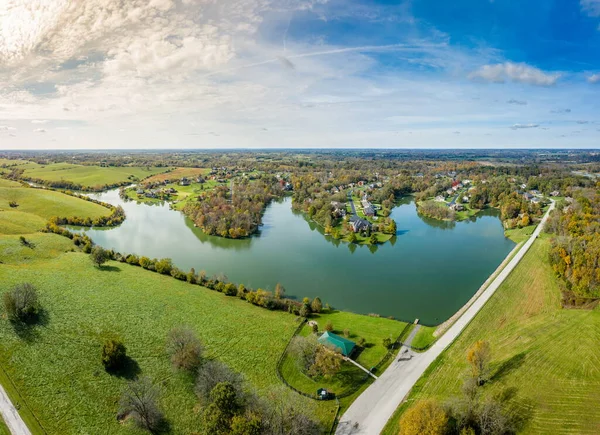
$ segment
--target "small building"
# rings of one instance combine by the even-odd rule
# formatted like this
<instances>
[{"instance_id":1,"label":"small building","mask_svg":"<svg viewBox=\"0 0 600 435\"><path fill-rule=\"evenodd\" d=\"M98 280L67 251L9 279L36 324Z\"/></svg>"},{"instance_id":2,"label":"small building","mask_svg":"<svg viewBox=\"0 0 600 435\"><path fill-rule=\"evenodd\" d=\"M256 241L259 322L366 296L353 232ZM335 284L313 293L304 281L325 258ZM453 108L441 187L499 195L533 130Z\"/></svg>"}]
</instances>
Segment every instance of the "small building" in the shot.
<instances>
[{"instance_id":1,"label":"small building","mask_svg":"<svg viewBox=\"0 0 600 435\"><path fill-rule=\"evenodd\" d=\"M528 201L530 201L534 198L532 194L526 192L526 193L523 194L523 198Z\"/></svg>"},{"instance_id":2,"label":"small building","mask_svg":"<svg viewBox=\"0 0 600 435\"><path fill-rule=\"evenodd\" d=\"M369 216L371 217L375 216L375 211L373 206L372 205L368 205L368 206L364 208L364 212L365 216Z\"/></svg>"},{"instance_id":3,"label":"small building","mask_svg":"<svg viewBox=\"0 0 600 435\"><path fill-rule=\"evenodd\" d=\"M337 351L348 358L352 353L356 346L354 342L345 338L339 336L333 333L326 331L318 338L318 342L323 345L327 347L331 348Z\"/></svg>"},{"instance_id":4,"label":"small building","mask_svg":"<svg viewBox=\"0 0 600 435\"><path fill-rule=\"evenodd\" d=\"M437 195L439 196L436 196L434 200L437 202L445 202L445 197L441 195Z\"/></svg>"},{"instance_id":5,"label":"small building","mask_svg":"<svg viewBox=\"0 0 600 435\"><path fill-rule=\"evenodd\" d=\"M180 182L179 184L182 186L188 186L192 183L185 177L183 177Z\"/></svg>"},{"instance_id":6,"label":"small building","mask_svg":"<svg viewBox=\"0 0 600 435\"><path fill-rule=\"evenodd\" d=\"M554 192L553 190L550 194L550 196L551 196L555 197L560 195L560 192L556 190Z\"/></svg>"}]
</instances>

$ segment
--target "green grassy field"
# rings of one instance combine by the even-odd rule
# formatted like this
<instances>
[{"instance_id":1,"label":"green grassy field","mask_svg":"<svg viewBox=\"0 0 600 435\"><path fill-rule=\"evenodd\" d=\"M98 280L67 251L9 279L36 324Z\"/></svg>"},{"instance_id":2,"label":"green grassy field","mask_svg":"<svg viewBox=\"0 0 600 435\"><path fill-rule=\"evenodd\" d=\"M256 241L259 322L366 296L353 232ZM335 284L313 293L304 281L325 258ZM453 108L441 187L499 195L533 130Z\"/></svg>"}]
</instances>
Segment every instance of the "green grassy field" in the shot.
<instances>
[{"instance_id":1,"label":"green grassy field","mask_svg":"<svg viewBox=\"0 0 600 435\"><path fill-rule=\"evenodd\" d=\"M103 206L66 195L56 191L50 191L42 189L26 188L4 188L0 187L0 210L17 211L23 213L28 213L37 216L46 220L54 216L67 217L89 217L93 219L103 216L109 215L111 211ZM11 208L8 203L12 201L18 202L18 208ZM0 227L0 233L3 231Z\"/></svg>"},{"instance_id":2,"label":"green grassy field","mask_svg":"<svg viewBox=\"0 0 600 435\"><path fill-rule=\"evenodd\" d=\"M513 241L513 242L518 243L522 242L528 239L535 229L537 225L530 225L526 227L505 230L505 236Z\"/></svg>"},{"instance_id":3,"label":"green grassy field","mask_svg":"<svg viewBox=\"0 0 600 435\"><path fill-rule=\"evenodd\" d=\"M123 183L130 181L133 182L164 172L168 168L142 167L111 167L89 166L78 165L67 163L57 163L46 165L40 165L36 163L29 163L18 167L25 170L24 177L49 181L68 181L89 188L106 185L111 185Z\"/></svg>"},{"instance_id":4,"label":"green grassy field","mask_svg":"<svg viewBox=\"0 0 600 435\"><path fill-rule=\"evenodd\" d=\"M10 180L0 178L0 188L9 187L22 187L20 183Z\"/></svg>"},{"instance_id":5,"label":"green grassy field","mask_svg":"<svg viewBox=\"0 0 600 435\"><path fill-rule=\"evenodd\" d=\"M190 178L194 178L200 175L205 175L209 173L211 169L205 168L187 168L184 167L180 168L175 168L171 171L160 174L155 175L147 179L146 181L151 182L161 182L165 180L180 179L184 177Z\"/></svg>"},{"instance_id":6,"label":"green grassy field","mask_svg":"<svg viewBox=\"0 0 600 435\"><path fill-rule=\"evenodd\" d=\"M427 349L436 339L433 334L437 327L433 327L421 325L420 329L415 335L411 344L411 347L417 350L423 349Z\"/></svg>"},{"instance_id":7,"label":"green grassy field","mask_svg":"<svg viewBox=\"0 0 600 435\"><path fill-rule=\"evenodd\" d=\"M0 435L10 435L10 432L4 421L3 422L2 417L0 417Z\"/></svg>"},{"instance_id":8,"label":"green grassy field","mask_svg":"<svg viewBox=\"0 0 600 435\"><path fill-rule=\"evenodd\" d=\"M559 283L555 278L548 261L549 239L542 238L537 240L519 265L453 345L440 356L416 384L405 405L401 406L385 429L384 434L397 434L400 414L416 400L426 398L445 400L460 393L462 379L467 369L466 351L475 340L484 339L490 341L493 357L491 382L483 387L483 395L511 394L513 410L527 419L521 433L530 434L600 434L600 410L592 405L598 401L600 386L600 349L597 344L600 336L600 310L566 310L561 308Z\"/></svg>"},{"instance_id":9,"label":"green grassy field","mask_svg":"<svg viewBox=\"0 0 600 435\"><path fill-rule=\"evenodd\" d=\"M140 372L162 383L162 405L172 426L172 433L188 434L197 429L196 402L189 379L173 372L164 348L166 334L174 326L186 324L192 327L204 343L208 357L218 358L245 376L251 384L263 391L279 384L275 370L275 365L297 325L293 315L256 308L241 300L121 263L111 263L103 270L95 269L87 256L79 253L65 253L53 259L28 263L0 265L0 293L17 283L31 281L38 289L47 322L19 336L6 320L0 321L0 362L46 431L51 434L88 433L134 433L116 422L117 400L127 380L108 375L103 369L99 359L102 340L106 334L116 333L125 340L129 355L136 361Z\"/></svg>"}]
</instances>

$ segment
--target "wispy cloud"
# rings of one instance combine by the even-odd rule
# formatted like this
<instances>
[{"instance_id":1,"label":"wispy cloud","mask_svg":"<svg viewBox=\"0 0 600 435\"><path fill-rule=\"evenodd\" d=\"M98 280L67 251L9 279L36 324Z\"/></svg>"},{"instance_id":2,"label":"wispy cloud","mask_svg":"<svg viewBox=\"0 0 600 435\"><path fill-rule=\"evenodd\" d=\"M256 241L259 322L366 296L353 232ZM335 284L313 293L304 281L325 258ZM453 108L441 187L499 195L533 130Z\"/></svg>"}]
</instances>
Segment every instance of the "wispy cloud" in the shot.
<instances>
[{"instance_id":1,"label":"wispy cloud","mask_svg":"<svg viewBox=\"0 0 600 435\"><path fill-rule=\"evenodd\" d=\"M596 17L600 16L600 0L581 0L580 3L582 11L586 13L590 16Z\"/></svg>"},{"instance_id":2,"label":"wispy cloud","mask_svg":"<svg viewBox=\"0 0 600 435\"><path fill-rule=\"evenodd\" d=\"M600 83L600 74L596 73L597 74L593 74L588 77L587 80L590 84L596 84Z\"/></svg>"},{"instance_id":3,"label":"wispy cloud","mask_svg":"<svg viewBox=\"0 0 600 435\"><path fill-rule=\"evenodd\" d=\"M35 129L34 132L39 133L46 133L47 131L48 130L41 128L37 128L39 129Z\"/></svg>"},{"instance_id":4,"label":"wispy cloud","mask_svg":"<svg viewBox=\"0 0 600 435\"><path fill-rule=\"evenodd\" d=\"M535 124L531 123L527 124L517 124L519 123L512 125L510 128L515 130L520 129L528 129L535 128L539 127L539 124Z\"/></svg>"},{"instance_id":5,"label":"wispy cloud","mask_svg":"<svg viewBox=\"0 0 600 435\"><path fill-rule=\"evenodd\" d=\"M547 86L554 85L561 75L558 73L546 73L539 69L528 65L524 63L519 63L506 62L497 64L485 65L468 75L471 80L481 80L494 83L503 83L510 81L539 86Z\"/></svg>"},{"instance_id":6,"label":"wispy cloud","mask_svg":"<svg viewBox=\"0 0 600 435\"><path fill-rule=\"evenodd\" d=\"M521 105L526 105L528 104L527 101L514 99L511 99L507 101L508 104Z\"/></svg>"},{"instance_id":7,"label":"wispy cloud","mask_svg":"<svg viewBox=\"0 0 600 435\"><path fill-rule=\"evenodd\" d=\"M31 123L34 124L44 124L48 123L48 120L32 120Z\"/></svg>"}]
</instances>

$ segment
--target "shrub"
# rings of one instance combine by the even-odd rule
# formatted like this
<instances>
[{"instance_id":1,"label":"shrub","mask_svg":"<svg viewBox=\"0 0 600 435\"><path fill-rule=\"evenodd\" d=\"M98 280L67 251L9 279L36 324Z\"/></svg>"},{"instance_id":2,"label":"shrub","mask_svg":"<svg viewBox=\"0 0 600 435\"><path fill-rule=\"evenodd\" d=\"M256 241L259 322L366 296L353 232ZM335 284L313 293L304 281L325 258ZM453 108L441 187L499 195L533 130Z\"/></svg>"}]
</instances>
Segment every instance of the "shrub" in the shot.
<instances>
[{"instance_id":1,"label":"shrub","mask_svg":"<svg viewBox=\"0 0 600 435\"><path fill-rule=\"evenodd\" d=\"M164 258L166 259L162 259L155 262L155 267L157 272L162 274L166 274L166 275L170 274L172 267L172 260L168 258Z\"/></svg>"},{"instance_id":2,"label":"shrub","mask_svg":"<svg viewBox=\"0 0 600 435\"><path fill-rule=\"evenodd\" d=\"M113 338L106 340L103 345L101 359L104 366L107 371L114 371L119 369L123 367L127 358L126 353L126 347L120 340Z\"/></svg>"},{"instance_id":3,"label":"shrub","mask_svg":"<svg viewBox=\"0 0 600 435\"><path fill-rule=\"evenodd\" d=\"M234 283L229 283L225 285L224 292L227 296L236 296L237 294L237 289Z\"/></svg>"},{"instance_id":4,"label":"shrub","mask_svg":"<svg viewBox=\"0 0 600 435\"><path fill-rule=\"evenodd\" d=\"M363 337L360 337L357 341L357 345L361 347L363 347L365 345L366 341Z\"/></svg>"},{"instance_id":5,"label":"shrub","mask_svg":"<svg viewBox=\"0 0 600 435\"><path fill-rule=\"evenodd\" d=\"M302 317L308 317L310 314L310 310L307 305L302 305L301 309L300 307L299 315Z\"/></svg>"},{"instance_id":6,"label":"shrub","mask_svg":"<svg viewBox=\"0 0 600 435\"><path fill-rule=\"evenodd\" d=\"M326 325L325 326L325 330L329 332L332 332L334 329L333 325L331 321L327 321Z\"/></svg>"},{"instance_id":7,"label":"shrub","mask_svg":"<svg viewBox=\"0 0 600 435\"><path fill-rule=\"evenodd\" d=\"M153 384L149 378L144 377L136 381L130 382L127 386L120 400L120 414L125 416L130 415L137 425L141 428L153 433L158 430L164 418L158 406L159 394L158 388Z\"/></svg>"},{"instance_id":8,"label":"shrub","mask_svg":"<svg viewBox=\"0 0 600 435\"><path fill-rule=\"evenodd\" d=\"M216 360L213 360L203 363L198 370L194 391L201 402L206 403L210 401L210 394L217 384L223 382L227 382L234 386L240 397L243 391L243 378L237 373L233 371L227 366L221 362Z\"/></svg>"},{"instance_id":9,"label":"shrub","mask_svg":"<svg viewBox=\"0 0 600 435\"><path fill-rule=\"evenodd\" d=\"M171 358L174 368L189 371L194 371L200 366L202 359L203 348L201 343L195 334L193 330L187 327L178 327L172 329L169 333L167 339L167 351Z\"/></svg>"},{"instance_id":10,"label":"shrub","mask_svg":"<svg viewBox=\"0 0 600 435\"><path fill-rule=\"evenodd\" d=\"M347 329L344 329L343 334L347 339L350 335L350 333L349 329L345 328Z\"/></svg>"},{"instance_id":11,"label":"shrub","mask_svg":"<svg viewBox=\"0 0 600 435\"><path fill-rule=\"evenodd\" d=\"M400 421L400 435L419 435L423 434L440 435L445 434L448 422L448 417L446 413L439 404L431 400L426 400L418 402L406 412L405 412Z\"/></svg>"},{"instance_id":12,"label":"shrub","mask_svg":"<svg viewBox=\"0 0 600 435\"><path fill-rule=\"evenodd\" d=\"M312 327L312 332L315 334L317 334L319 330L318 328L318 324L315 322L314 324L313 322L311 329Z\"/></svg>"},{"instance_id":13,"label":"shrub","mask_svg":"<svg viewBox=\"0 0 600 435\"><path fill-rule=\"evenodd\" d=\"M12 321L17 321L26 322L34 320L39 313L39 305L37 291L34 286L29 283L23 283L15 286L11 291L7 292L3 295L3 305L8 317Z\"/></svg>"},{"instance_id":14,"label":"shrub","mask_svg":"<svg viewBox=\"0 0 600 435\"><path fill-rule=\"evenodd\" d=\"M382 340L382 342L383 346L387 349L389 349L390 348L392 344L392 340L388 337L387 337Z\"/></svg>"}]
</instances>

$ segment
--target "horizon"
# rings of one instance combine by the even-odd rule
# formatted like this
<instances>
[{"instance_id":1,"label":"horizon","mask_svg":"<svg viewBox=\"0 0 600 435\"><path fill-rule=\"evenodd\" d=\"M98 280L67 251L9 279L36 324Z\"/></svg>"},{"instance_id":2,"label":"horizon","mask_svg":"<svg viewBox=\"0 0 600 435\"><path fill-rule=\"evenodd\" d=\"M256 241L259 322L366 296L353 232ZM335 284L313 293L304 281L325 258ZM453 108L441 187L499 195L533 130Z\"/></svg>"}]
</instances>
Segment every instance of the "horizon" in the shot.
<instances>
[{"instance_id":1,"label":"horizon","mask_svg":"<svg viewBox=\"0 0 600 435\"><path fill-rule=\"evenodd\" d=\"M353 0L225 0L217 3L206 0L164 0L142 1L94 0L79 2L52 0L42 4L16 0L0 8L0 137L0 150L169 149L370 149L488 149L597 149L600 136L600 57L600 7L597 0L583 0L571 2L463 0L444 5L434 0L379 1Z\"/></svg>"}]
</instances>

